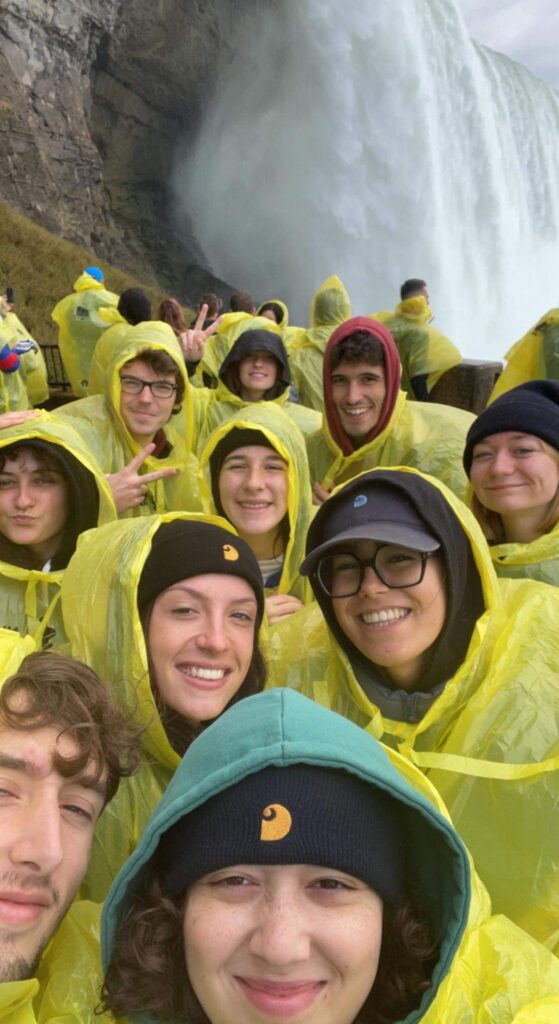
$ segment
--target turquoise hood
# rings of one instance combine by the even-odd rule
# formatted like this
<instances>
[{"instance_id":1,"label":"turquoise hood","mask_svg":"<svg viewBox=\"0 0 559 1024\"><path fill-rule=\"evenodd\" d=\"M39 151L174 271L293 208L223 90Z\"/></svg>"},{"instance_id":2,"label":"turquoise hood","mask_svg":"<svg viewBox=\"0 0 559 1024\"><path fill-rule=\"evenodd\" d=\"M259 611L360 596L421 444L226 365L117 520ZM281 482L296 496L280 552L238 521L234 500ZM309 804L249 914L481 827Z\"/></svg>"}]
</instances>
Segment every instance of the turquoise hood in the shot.
<instances>
[{"instance_id":1,"label":"turquoise hood","mask_svg":"<svg viewBox=\"0 0 559 1024\"><path fill-rule=\"evenodd\" d=\"M161 835L185 814L246 776L271 765L284 766L300 763L346 770L387 792L400 806L406 849L405 877L419 895L441 945L440 958L433 975L432 983L417 1011L408 1016L406 1024L421 1020L450 970L468 921L471 898L469 856L449 821L395 769L382 745L354 724L289 689L276 689L247 698L227 711L190 746L134 852L117 877L106 901L102 922L102 947L105 967L110 958L115 931L158 844Z\"/></svg>"}]
</instances>

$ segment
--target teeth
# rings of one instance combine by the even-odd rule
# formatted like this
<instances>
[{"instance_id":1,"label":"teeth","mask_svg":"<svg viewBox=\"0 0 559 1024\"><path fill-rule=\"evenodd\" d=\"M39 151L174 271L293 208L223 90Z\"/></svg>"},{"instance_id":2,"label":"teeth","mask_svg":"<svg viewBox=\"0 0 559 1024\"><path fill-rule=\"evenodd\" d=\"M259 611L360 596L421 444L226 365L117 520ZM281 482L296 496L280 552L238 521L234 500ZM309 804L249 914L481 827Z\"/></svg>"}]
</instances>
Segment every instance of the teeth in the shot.
<instances>
[{"instance_id":1,"label":"teeth","mask_svg":"<svg viewBox=\"0 0 559 1024\"><path fill-rule=\"evenodd\" d=\"M181 671L195 678L197 678L214 681L224 678L225 674L225 669L216 669L204 668L200 666L192 666L187 666L181 667Z\"/></svg>"},{"instance_id":2,"label":"teeth","mask_svg":"<svg viewBox=\"0 0 559 1024\"><path fill-rule=\"evenodd\" d=\"M397 620L407 616L409 613L409 609L388 609L377 612L373 612L361 615L365 624L373 624Z\"/></svg>"},{"instance_id":3,"label":"teeth","mask_svg":"<svg viewBox=\"0 0 559 1024\"><path fill-rule=\"evenodd\" d=\"M267 508L269 503L268 502L260 503L252 503L244 502L240 504L243 508L251 510L256 510L260 509Z\"/></svg>"},{"instance_id":4,"label":"teeth","mask_svg":"<svg viewBox=\"0 0 559 1024\"><path fill-rule=\"evenodd\" d=\"M369 407L364 407L362 408L354 409L350 409L346 408L345 413L351 416L356 416L361 415L369 411Z\"/></svg>"}]
</instances>

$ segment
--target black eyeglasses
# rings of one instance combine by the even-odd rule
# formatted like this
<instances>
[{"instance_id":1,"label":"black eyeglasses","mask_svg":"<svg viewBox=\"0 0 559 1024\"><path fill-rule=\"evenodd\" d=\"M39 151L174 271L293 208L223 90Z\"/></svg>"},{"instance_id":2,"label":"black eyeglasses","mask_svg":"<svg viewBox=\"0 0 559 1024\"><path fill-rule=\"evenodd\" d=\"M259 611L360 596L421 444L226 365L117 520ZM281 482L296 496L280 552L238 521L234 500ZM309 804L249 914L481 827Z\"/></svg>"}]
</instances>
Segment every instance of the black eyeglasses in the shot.
<instances>
[{"instance_id":1,"label":"black eyeglasses","mask_svg":"<svg viewBox=\"0 0 559 1024\"><path fill-rule=\"evenodd\" d=\"M408 588L418 585L424 578L427 560L436 552L422 552L391 544L379 546L371 558L363 560L359 559L351 552L339 552L323 557L319 562L317 568L318 581L326 594L333 598L349 597L358 593L362 584L366 568L371 567L382 582L389 588Z\"/></svg>"},{"instance_id":2,"label":"black eyeglasses","mask_svg":"<svg viewBox=\"0 0 559 1024\"><path fill-rule=\"evenodd\" d=\"M121 375L120 378L122 392L132 395L137 395L141 394L147 385L152 395L157 398L169 398L177 391L177 385L170 382L161 380L149 381L133 376L125 375Z\"/></svg>"}]
</instances>

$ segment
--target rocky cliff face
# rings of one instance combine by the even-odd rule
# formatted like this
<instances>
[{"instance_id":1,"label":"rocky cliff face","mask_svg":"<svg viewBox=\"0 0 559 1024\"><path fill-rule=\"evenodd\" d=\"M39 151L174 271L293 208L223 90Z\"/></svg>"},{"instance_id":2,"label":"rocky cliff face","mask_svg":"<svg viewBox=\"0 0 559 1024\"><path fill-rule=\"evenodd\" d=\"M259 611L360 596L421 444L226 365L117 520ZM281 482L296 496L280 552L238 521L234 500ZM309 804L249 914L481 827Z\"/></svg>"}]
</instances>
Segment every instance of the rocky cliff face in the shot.
<instances>
[{"instance_id":1,"label":"rocky cliff face","mask_svg":"<svg viewBox=\"0 0 559 1024\"><path fill-rule=\"evenodd\" d=\"M184 298L189 292L189 279L199 287L205 278L192 264L204 265L203 255L191 233L176 230L169 180L177 143L193 137L211 90L216 66L232 58L227 42L232 20L240 10L258 0L2 0L0 24L0 198L45 226L119 264L145 279L156 276Z\"/></svg>"}]
</instances>

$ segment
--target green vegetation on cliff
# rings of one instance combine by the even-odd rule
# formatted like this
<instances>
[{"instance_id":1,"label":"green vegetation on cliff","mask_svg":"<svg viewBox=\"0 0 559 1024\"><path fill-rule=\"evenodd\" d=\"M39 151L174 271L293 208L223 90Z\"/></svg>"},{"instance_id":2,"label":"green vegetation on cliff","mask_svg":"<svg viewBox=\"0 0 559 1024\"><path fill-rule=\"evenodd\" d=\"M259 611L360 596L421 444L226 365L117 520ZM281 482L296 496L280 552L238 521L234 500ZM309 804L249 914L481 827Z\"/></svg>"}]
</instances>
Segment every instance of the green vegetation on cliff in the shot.
<instances>
[{"instance_id":1,"label":"green vegetation on cliff","mask_svg":"<svg viewBox=\"0 0 559 1024\"><path fill-rule=\"evenodd\" d=\"M54 342L57 338L57 328L50 318L51 311L61 298L71 292L73 283L85 267L92 264L100 266L105 275L107 288L119 294L126 289L135 285L143 287L151 299L155 311L163 295L159 286L153 281L147 284L139 281L100 258L91 250L77 246L35 224L31 219L0 203L0 290L3 294L7 286L13 287L16 300L15 311L38 342Z\"/></svg>"}]
</instances>

